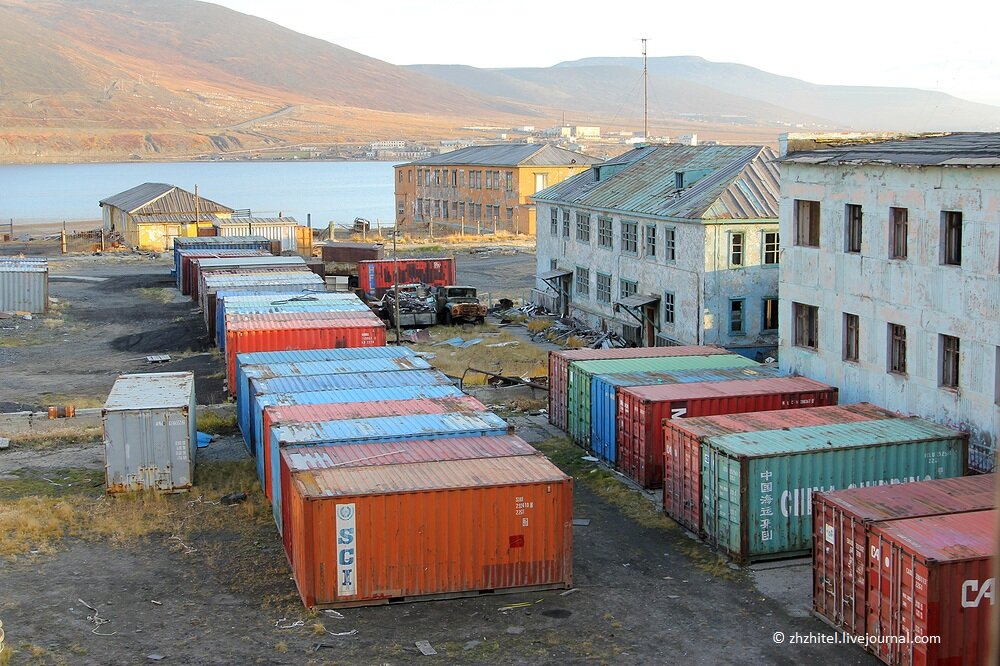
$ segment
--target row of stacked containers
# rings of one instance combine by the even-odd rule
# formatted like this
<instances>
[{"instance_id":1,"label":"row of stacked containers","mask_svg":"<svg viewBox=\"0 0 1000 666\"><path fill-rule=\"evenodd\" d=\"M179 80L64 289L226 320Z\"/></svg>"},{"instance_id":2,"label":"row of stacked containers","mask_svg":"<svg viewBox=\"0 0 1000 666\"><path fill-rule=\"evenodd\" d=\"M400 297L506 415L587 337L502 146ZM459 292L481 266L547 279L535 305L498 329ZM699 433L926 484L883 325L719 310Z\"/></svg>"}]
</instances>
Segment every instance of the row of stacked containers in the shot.
<instances>
[{"instance_id":1,"label":"row of stacked containers","mask_svg":"<svg viewBox=\"0 0 1000 666\"><path fill-rule=\"evenodd\" d=\"M407 348L386 346L385 325L353 294L325 293L325 285L301 262L269 262L254 238L227 238L234 247L220 247L214 238L203 248L191 239L174 251L179 288L188 283L202 308L210 337L225 351L227 390L236 399L237 421L273 515L302 600L309 607L344 606L570 586L572 575L572 480L511 431L508 424ZM213 250L233 254L212 257Z\"/></svg>"},{"instance_id":2,"label":"row of stacked containers","mask_svg":"<svg viewBox=\"0 0 1000 666\"><path fill-rule=\"evenodd\" d=\"M690 346L640 349L574 350L550 352L549 420L578 444L646 489L662 488L663 512L739 563L813 554L814 561L814 611L839 629L869 638L867 648L888 664L980 664L986 657L987 620L994 601L993 552L996 541L993 476L968 477L968 434L918 418L905 416L866 403L838 405L838 389L801 377L793 377L714 347ZM944 636L942 643L876 641L876 636Z\"/></svg>"}]
</instances>

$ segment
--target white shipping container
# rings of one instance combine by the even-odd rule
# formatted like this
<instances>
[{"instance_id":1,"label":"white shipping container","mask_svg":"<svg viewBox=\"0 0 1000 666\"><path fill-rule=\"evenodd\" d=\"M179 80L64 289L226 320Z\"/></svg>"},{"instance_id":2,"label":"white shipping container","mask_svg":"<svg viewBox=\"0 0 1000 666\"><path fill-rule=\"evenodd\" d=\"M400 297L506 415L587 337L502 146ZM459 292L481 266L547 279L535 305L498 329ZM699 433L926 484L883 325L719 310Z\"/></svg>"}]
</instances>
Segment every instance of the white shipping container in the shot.
<instances>
[{"instance_id":1,"label":"white shipping container","mask_svg":"<svg viewBox=\"0 0 1000 666\"><path fill-rule=\"evenodd\" d=\"M12 258L0 258L0 312L16 312L45 313L48 309L48 264L45 260Z\"/></svg>"},{"instance_id":2,"label":"white shipping container","mask_svg":"<svg viewBox=\"0 0 1000 666\"><path fill-rule=\"evenodd\" d=\"M192 486L197 442L194 374L190 372L170 372L166 373L129 374L118 376L102 412L104 430L106 489L109 494L145 490L176 492L187 490Z\"/></svg>"}]
</instances>

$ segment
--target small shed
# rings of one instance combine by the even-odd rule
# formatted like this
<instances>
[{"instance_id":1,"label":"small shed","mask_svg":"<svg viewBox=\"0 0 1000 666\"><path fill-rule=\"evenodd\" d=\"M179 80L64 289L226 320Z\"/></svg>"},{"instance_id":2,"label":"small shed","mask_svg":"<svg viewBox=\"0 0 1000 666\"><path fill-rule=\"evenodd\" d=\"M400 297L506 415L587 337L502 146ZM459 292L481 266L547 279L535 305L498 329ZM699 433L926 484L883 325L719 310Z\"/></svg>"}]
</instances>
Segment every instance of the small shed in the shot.
<instances>
[{"instance_id":1,"label":"small shed","mask_svg":"<svg viewBox=\"0 0 1000 666\"><path fill-rule=\"evenodd\" d=\"M194 374L190 372L169 372L165 373L128 374L118 376L102 411L105 451L106 489L109 494L147 490L163 492L178 492L188 490L192 486L197 444Z\"/></svg>"},{"instance_id":2,"label":"small shed","mask_svg":"<svg viewBox=\"0 0 1000 666\"><path fill-rule=\"evenodd\" d=\"M44 313L48 311L48 263L46 259L10 257L0 257L0 312L15 312Z\"/></svg>"},{"instance_id":3,"label":"small shed","mask_svg":"<svg viewBox=\"0 0 1000 666\"><path fill-rule=\"evenodd\" d=\"M296 252L298 247L297 236L298 221L291 217L265 218L241 217L232 217L224 219L217 219L212 223L216 231L216 235L221 237L258 235L280 243L280 252Z\"/></svg>"}]
</instances>

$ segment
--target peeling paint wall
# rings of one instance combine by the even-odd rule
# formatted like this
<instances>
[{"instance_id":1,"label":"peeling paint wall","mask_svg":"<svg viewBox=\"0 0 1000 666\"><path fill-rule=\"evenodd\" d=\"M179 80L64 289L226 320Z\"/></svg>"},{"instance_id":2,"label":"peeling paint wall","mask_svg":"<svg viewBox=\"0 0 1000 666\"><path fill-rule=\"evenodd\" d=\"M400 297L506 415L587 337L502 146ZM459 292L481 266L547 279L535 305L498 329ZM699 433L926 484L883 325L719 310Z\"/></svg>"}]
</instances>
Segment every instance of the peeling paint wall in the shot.
<instances>
[{"instance_id":1,"label":"peeling paint wall","mask_svg":"<svg viewBox=\"0 0 1000 666\"><path fill-rule=\"evenodd\" d=\"M681 344L716 344L728 347L777 347L777 331L762 332L762 299L777 295L778 270L776 266L761 266L763 231L778 231L775 222L729 220L708 223L700 221L667 221L540 202L538 206L537 273L549 272L553 258L559 268L574 271L571 299L571 314L597 327L603 326L620 333L623 325L636 325L636 320L623 312L614 312L612 304L620 299L620 279L638 282L637 294L655 294L661 298L658 308L658 329L660 334ZM730 299L745 299L744 334L731 334L729 328ZM622 220L637 222L638 245L636 254L622 252ZM742 268L730 267L729 240L732 233L744 233L744 259ZM610 249L598 246L598 217L609 217L612 221L612 245ZM591 218L589 243L577 240L576 213L590 214ZM598 302L597 273L611 276L611 303ZM575 273L578 267L589 269L589 295L578 294ZM674 295L674 323L666 322L664 316L664 295L667 291ZM646 242L646 225L656 227L656 254L652 257ZM673 261L667 261L666 238L668 230L673 230L675 249ZM567 209L570 213L569 238L563 236L563 213ZM551 210L558 209L559 221L555 234L551 233ZM552 289L539 279L537 288L543 292Z\"/></svg>"},{"instance_id":2,"label":"peeling paint wall","mask_svg":"<svg viewBox=\"0 0 1000 666\"><path fill-rule=\"evenodd\" d=\"M780 272L780 367L840 387L841 402L869 401L890 409L917 415L971 432L970 465L981 472L992 469L1000 412L1000 168L862 166L823 166L783 163L780 220L784 242ZM820 248L794 246L794 200L820 200ZM942 265L942 211L962 211L962 266ZM818 306L818 350L794 346L793 306L794 302ZM941 334L960 338L958 390L940 387ZM907 260L889 260L890 207L908 208ZM889 373L889 322L907 327L907 375ZM860 204L863 212L861 253L846 253L845 204ZM844 362L844 313L859 316L859 361Z\"/></svg>"}]
</instances>

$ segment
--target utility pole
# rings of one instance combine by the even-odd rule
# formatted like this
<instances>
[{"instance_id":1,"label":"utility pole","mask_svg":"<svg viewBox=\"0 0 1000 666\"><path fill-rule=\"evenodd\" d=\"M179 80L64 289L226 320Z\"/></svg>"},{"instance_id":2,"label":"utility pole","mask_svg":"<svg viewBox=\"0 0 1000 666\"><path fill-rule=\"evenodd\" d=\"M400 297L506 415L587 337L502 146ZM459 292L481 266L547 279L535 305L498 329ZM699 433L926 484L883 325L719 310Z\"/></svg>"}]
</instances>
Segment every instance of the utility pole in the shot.
<instances>
[{"instance_id":1,"label":"utility pole","mask_svg":"<svg viewBox=\"0 0 1000 666\"><path fill-rule=\"evenodd\" d=\"M200 214L199 205L198 186L196 183L194 187L195 203L195 232L197 236L198 231Z\"/></svg>"},{"instance_id":2,"label":"utility pole","mask_svg":"<svg viewBox=\"0 0 1000 666\"><path fill-rule=\"evenodd\" d=\"M642 38L643 76L643 91L644 114L643 137L644 142L648 142L648 79L647 56L647 38Z\"/></svg>"}]
</instances>

